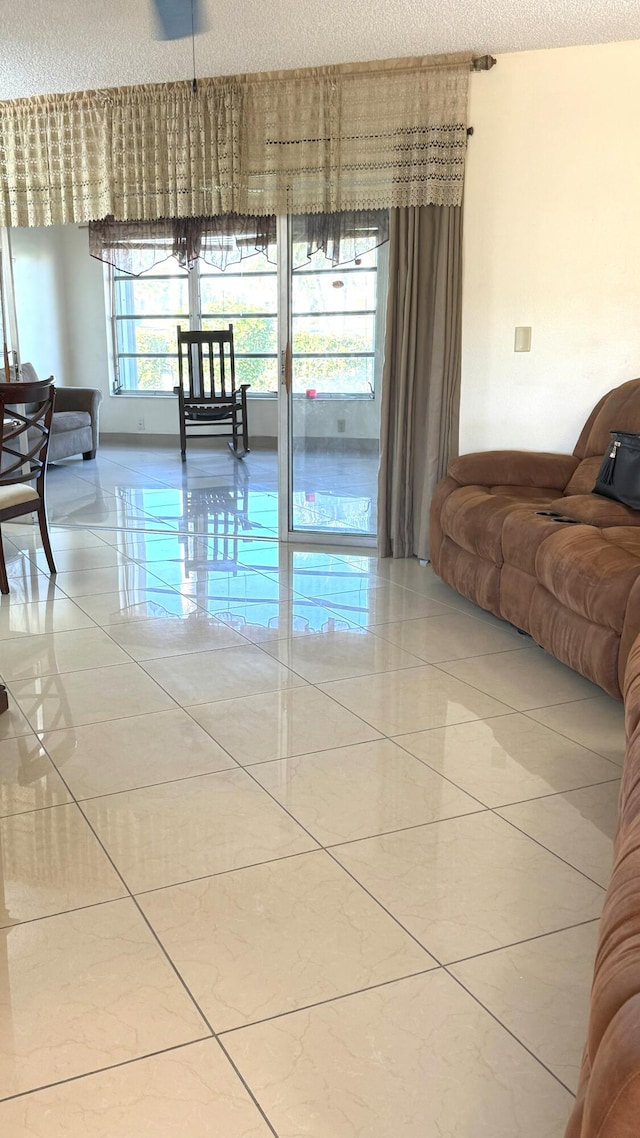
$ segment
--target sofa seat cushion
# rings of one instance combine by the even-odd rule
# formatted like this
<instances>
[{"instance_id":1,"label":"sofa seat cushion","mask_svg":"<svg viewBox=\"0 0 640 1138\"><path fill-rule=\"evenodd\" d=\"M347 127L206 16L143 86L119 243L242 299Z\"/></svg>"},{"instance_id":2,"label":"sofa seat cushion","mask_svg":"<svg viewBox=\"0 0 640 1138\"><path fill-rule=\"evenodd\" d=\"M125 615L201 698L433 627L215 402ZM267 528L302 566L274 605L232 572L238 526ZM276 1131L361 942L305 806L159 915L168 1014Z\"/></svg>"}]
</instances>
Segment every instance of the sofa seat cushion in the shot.
<instances>
[{"instance_id":1,"label":"sofa seat cushion","mask_svg":"<svg viewBox=\"0 0 640 1138\"><path fill-rule=\"evenodd\" d=\"M52 418L51 433L56 434L62 432L78 430L91 426L91 417L88 412L76 411L70 411L68 412L55 412Z\"/></svg>"},{"instance_id":2,"label":"sofa seat cushion","mask_svg":"<svg viewBox=\"0 0 640 1138\"><path fill-rule=\"evenodd\" d=\"M640 559L640 527L636 526L614 526L601 529L602 537L606 540L632 554Z\"/></svg>"},{"instance_id":3,"label":"sofa seat cushion","mask_svg":"<svg viewBox=\"0 0 640 1138\"><path fill-rule=\"evenodd\" d=\"M493 492L493 488L482 486L461 486L450 494L443 504L440 521L443 533L463 549L499 566L503 564L502 533L506 518L514 511L522 511L524 504L533 512L537 509L545 509L555 491L549 491L547 495L541 490L538 496L530 497L531 488L521 487L509 488L509 494Z\"/></svg>"},{"instance_id":4,"label":"sofa seat cushion","mask_svg":"<svg viewBox=\"0 0 640 1138\"><path fill-rule=\"evenodd\" d=\"M640 557L604 538L598 530L590 526L558 526L559 532L550 536L539 545L535 560L536 577L539 583L567 609L598 625L611 629L619 636L622 632L629 593L635 581L640 575Z\"/></svg>"},{"instance_id":5,"label":"sofa seat cushion","mask_svg":"<svg viewBox=\"0 0 640 1138\"><path fill-rule=\"evenodd\" d=\"M520 570L535 578L536 574L536 555L542 542L559 532L563 524L540 512L546 510L548 506L542 505L534 508L530 506L512 511L504 521L502 540L504 563Z\"/></svg>"},{"instance_id":6,"label":"sofa seat cushion","mask_svg":"<svg viewBox=\"0 0 640 1138\"><path fill-rule=\"evenodd\" d=\"M589 493L581 495L570 495L557 498L551 502L549 508L555 511L585 524L599 527L616 526L640 526L640 512L626 506L621 503L603 496Z\"/></svg>"},{"instance_id":7,"label":"sofa seat cushion","mask_svg":"<svg viewBox=\"0 0 640 1138\"><path fill-rule=\"evenodd\" d=\"M577 612L573 611L550 594L544 586L536 584L530 599L528 614L528 630L534 641L559 660L601 688L616 699L620 698L618 675L618 662L620 638L616 631L605 625L596 623Z\"/></svg>"}]
</instances>

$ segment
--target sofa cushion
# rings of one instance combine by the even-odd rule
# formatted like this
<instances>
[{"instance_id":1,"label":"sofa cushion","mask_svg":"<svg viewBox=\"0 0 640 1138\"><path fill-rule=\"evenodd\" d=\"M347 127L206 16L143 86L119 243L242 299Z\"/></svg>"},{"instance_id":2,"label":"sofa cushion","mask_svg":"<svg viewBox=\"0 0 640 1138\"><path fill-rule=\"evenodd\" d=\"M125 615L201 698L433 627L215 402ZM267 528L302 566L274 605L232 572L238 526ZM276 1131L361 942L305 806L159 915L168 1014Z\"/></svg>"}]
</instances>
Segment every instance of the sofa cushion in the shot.
<instances>
[{"instance_id":1,"label":"sofa cushion","mask_svg":"<svg viewBox=\"0 0 640 1138\"><path fill-rule=\"evenodd\" d=\"M541 584L536 584L530 600L528 616L529 626L528 630L535 641L559 660L575 670L615 698L621 698L618 678L618 657L619 635L610 628L593 622L579 613L572 611L553 596Z\"/></svg>"},{"instance_id":2,"label":"sofa cushion","mask_svg":"<svg viewBox=\"0 0 640 1138\"><path fill-rule=\"evenodd\" d=\"M567 609L582 616L593 623L612 629L619 636L622 632L629 594L634 583L640 574L640 558L608 540L594 527L579 526L559 526L559 532L549 537L539 546L535 560L535 569L538 582Z\"/></svg>"},{"instance_id":3,"label":"sofa cushion","mask_svg":"<svg viewBox=\"0 0 640 1138\"><path fill-rule=\"evenodd\" d=\"M549 509L588 525L596 527L604 527L613 526L617 527L640 526L640 512L612 499L596 494L573 495L557 498L550 503Z\"/></svg>"},{"instance_id":4,"label":"sofa cushion","mask_svg":"<svg viewBox=\"0 0 640 1138\"><path fill-rule=\"evenodd\" d=\"M640 559L640 527L636 526L613 526L604 528L600 531L603 539L624 549Z\"/></svg>"},{"instance_id":5,"label":"sofa cushion","mask_svg":"<svg viewBox=\"0 0 640 1138\"><path fill-rule=\"evenodd\" d=\"M458 457L449 461L448 474L464 485L486 485L496 484L525 487L550 486L563 490L578 464L576 456L543 452L501 450L470 453Z\"/></svg>"},{"instance_id":6,"label":"sofa cushion","mask_svg":"<svg viewBox=\"0 0 640 1138\"><path fill-rule=\"evenodd\" d=\"M535 563L538 549L542 542L553 535L558 533L561 523L555 522L551 517L539 514L537 510L544 510L546 506L539 506L533 509L530 506L512 511L505 520L503 528L502 543L504 563L514 567L534 577L536 572Z\"/></svg>"},{"instance_id":7,"label":"sofa cushion","mask_svg":"<svg viewBox=\"0 0 640 1138\"><path fill-rule=\"evenodd\" d=\"M573 474L564 491L564 495L580 495L589 494L593 492L597 476L602 462L603 454L583 459Z\"/></svg>"},{"instance_id":8,"label":"sofa cushion","mask_svg":"<svg viewBox=\"0 0 640 1138\"><path fill-rule=\"evenodd\" d=\"M573 454L581 459L596 456L602 456L610 440L611 431L624 431L640 433L640 379L634 379L625 383L606 394L593 411L584 427Z\"/></svg>"},{"instance_id":9,"label":"sofa cushion","mask_svg":"<svg viewBox=\"0 0 640 1138\"><path fill-rule=\"evenodd\" d=\"M499 566L503 564L502 533L506 518L515 511L522 511L524 504L531 512L545 507L553 492L549 492L549 499L542 495L526 498L526 488L516 487L517 495L492 493L491 487L479 486L462 486L451 493L443 503L440 521L443 532L463 549Z\"/></svg>"},{"instance_id":10,"label":"sofa cushion","mask_svg":"<svg viewBox=\"0 0 640 1138\"><path fill-rule=\"evenodd\" d=\"M500 569L490 561L469 553L445 535L442 542L440 553L440 561L442 569L442 575L458 592L479 604L483 609L500 616L499 606L500 590Z\"/></svg>"},{"instance_id":11,"label":"sofa cushion","mask_svg":"<svg viewBox=\"0 0 640 1138\"><path fill-rule=\"evenodd\" d=\"M56 434L62 432L76 430L91 426L91 417L87 412L77 411L70 411L68 412L55 412L52 418L51 433Z\"/></svg>"}]
</instances>

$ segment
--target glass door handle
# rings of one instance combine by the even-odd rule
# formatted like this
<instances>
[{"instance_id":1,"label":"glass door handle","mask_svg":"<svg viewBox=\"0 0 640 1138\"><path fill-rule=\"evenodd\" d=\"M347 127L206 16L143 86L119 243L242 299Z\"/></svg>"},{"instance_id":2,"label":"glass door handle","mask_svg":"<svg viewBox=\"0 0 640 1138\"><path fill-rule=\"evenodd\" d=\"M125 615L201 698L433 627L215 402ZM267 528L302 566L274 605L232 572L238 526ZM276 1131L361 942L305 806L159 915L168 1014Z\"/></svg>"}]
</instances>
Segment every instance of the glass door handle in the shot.
<instances>
[{"instance_id":1,"label":"glass door handle","mask_svg":"<svg viewBox=\"0 0 640 1138\"><path fill-rule=\"evenodd\" d=\"M290 342L287 342L286 348L281 351L281 371L282 381L286 389L287 395L289 395L291 390L291 349Z\"/></svg>"}]
</instances>

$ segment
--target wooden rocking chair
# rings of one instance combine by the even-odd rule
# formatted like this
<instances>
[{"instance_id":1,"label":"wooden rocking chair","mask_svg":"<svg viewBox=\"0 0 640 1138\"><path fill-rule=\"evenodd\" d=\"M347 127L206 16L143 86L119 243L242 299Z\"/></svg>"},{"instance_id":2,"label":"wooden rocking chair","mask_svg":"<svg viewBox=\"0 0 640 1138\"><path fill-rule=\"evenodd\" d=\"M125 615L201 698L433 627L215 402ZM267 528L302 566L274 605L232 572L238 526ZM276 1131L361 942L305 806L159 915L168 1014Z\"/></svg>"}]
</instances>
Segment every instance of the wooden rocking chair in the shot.
<instances>
[{"instance_id":1,"label":"wooden rocking chair","mask_svg":"<svg viewBox=\"0 0 640 1138\"><path fill-rule=\"evenodd\" d=\"M181 457L185 462L188 437L212 438L231 435L229 446L236 458L243 458L249 451L246 392L251 384L242 384L236 389L233 325L229 324L228 331L182 331L181 326L177 327L178 349L179 384L173 391L178 395ZM223 428L206 434L199 428L208 427Z\"/></svg>"}]
</instances>

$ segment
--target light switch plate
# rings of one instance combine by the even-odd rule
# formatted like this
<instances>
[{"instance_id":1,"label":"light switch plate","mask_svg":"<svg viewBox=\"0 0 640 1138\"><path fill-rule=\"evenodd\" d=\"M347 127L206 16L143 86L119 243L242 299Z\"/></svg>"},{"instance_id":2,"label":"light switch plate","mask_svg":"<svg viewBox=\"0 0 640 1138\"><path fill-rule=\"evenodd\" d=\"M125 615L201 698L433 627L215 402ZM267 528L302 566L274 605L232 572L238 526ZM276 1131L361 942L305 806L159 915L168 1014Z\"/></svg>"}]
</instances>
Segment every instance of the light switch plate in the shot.
<instances>
[{"instance_id":1,"label":"light switch plate","mask_svg":"<svg viewBox=\"0 0 640 1138\"><path fill-rule=\"evenodd\" d=\"M531 349L531 326L517 326L515 329L514 352L529 352Z\"/></svg>"}]
</instances>

